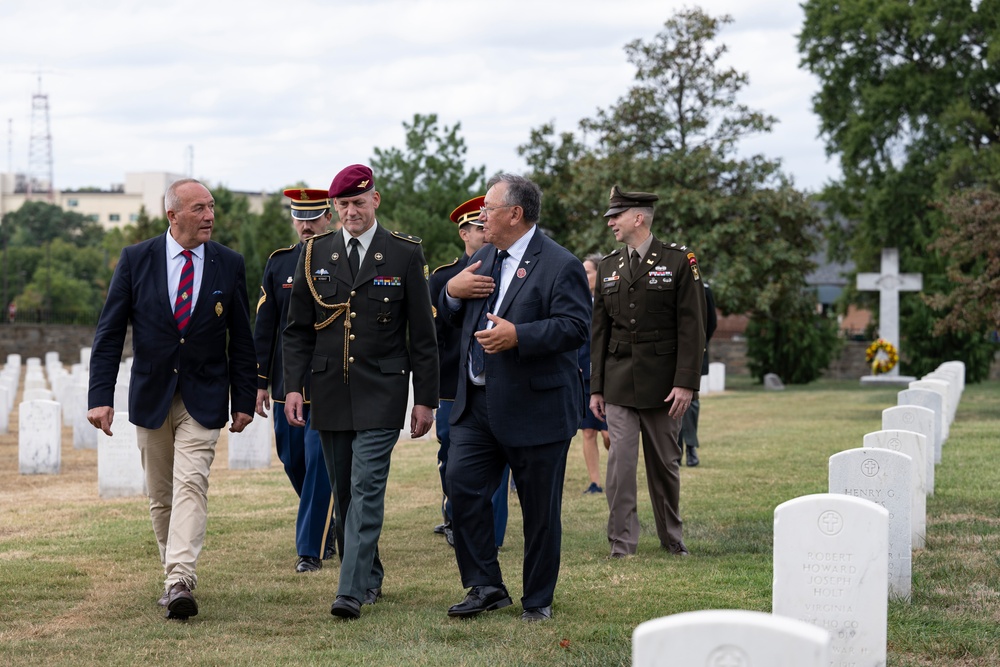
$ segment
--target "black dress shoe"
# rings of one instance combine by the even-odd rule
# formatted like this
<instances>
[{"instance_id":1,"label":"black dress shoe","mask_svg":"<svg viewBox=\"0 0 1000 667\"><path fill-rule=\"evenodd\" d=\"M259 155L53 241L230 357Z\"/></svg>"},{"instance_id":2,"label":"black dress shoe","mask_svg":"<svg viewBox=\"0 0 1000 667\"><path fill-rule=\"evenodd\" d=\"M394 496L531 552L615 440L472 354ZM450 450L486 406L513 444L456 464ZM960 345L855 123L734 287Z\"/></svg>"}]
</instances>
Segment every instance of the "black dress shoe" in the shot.
<instances>
[{"instance_id":1,"label":"black dress shoe","mask_svg":"<svg viewBox=\"0 0 1000 667\"><path fill-rule=\"evenodd\" d=\"M300 556L296 565L296 572L301 573L319 571L322 567L322 561L318 558L306 556Z\"/></svg>"},{"instance_id":2,"label":"black dress shoe","mask_svg":"<svg viewBox=\"0 0 1000 667\"><path fill-rule=\"evenodd\" d=\"M551 605L543 607L535 608L529 608L524 610L520 618L522 621L531 622L544 621L552 618L552 610Z\"/></svg>"},{"instance_id":3,"label":"black dress shoe","mask_svg":"<svg viewBox=\"0 0 1000 667\"><path fill-rule=\"evenodd\" d=\"M450 523L447 522L434 526L433 532L436 534L446 534L446 530L449 530L451 527Z\"/></svg>"},{"instance_id":4,"label":"black dress shoe","mask_svg":"<svg viewBox=\"0 0 1000 667\"><path fill-rule=\"evenodd\" d=\"M382 596L381 587L376 588L367 589L363 600L362 601L362 605L374 605Z\"/></svg>"},{"instance_id":5,"label":"black dress shoe","mask_svg":"<svg viewBox=\"0 0 1000 667\"><path fill-rule=\"evenodd\" d=\"M454 547L455 545L453 530L451 527L447 527L444 532L446 541L449 546Z\"/></svg>"},{"instance_id":6,"label":"black dress shoe","mask_svg":"<svg viewBox=\"0 0 1000 667\"><path fill-rule=\"evenodd\" d=\"M505 587L501 586L478 586L472 587L466 597L462 602L450 607L448 611L448 617L470 618L483 612L497 610L511 605L512 601Z\"/></svg>"},{"instance_id":7,"label":"black dress shoe","mask_svg":"<svg viewBox=\"0 0 1000 667\"><path fill-rule=\"evenodd\" d=\"M671 555L685 556L689 556L690 554L683 542L677 542L669 545L665 547Z\"/></svg>"},{"instance_id":8,"label":"black dress shoe","mask_svg":"<svg viewBox=\"0 0 1000 667\"><path fill-rule=\"evenodd\" d=\"M699 465L700 461L694 448L689 447L687 450L687 467L694 467Z\"/></svg>"},{"instance_id":9,"label":"black dress shoe","mask_svg":"<svg viewBox=\"0 0 1000 667\"><path fill-rule=\"evenodd\" d=\"M170 619L183 620L198 614L198 607L193 595L187 585L182 582L177 582L170 587L167 594L167 611L166 618Z\"/></svg>"},{"instance_id":10,"label":"black dress shoe","mask_svg":"<svg viewBox=\"0 0 1000 667\"><path fill-rule=\"evenodd\" d=\"M356 619L360 617L360 609L361 605L359 601L352 597L338 595L331 607L331 614L346 620Z\"/></svg>"}]
</instances>

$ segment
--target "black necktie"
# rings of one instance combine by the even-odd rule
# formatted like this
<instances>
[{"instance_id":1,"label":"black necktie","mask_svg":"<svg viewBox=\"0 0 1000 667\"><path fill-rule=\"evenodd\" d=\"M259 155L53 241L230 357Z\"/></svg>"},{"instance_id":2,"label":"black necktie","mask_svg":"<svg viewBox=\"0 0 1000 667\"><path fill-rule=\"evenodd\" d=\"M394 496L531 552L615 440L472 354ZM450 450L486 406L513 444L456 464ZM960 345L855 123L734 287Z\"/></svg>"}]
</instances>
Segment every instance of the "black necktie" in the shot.
<instances>
[{"instance_id":1,"label":"black necktie","mask_svg":"<svg viewBox=\"0 0 1000 667\"><path fill-rule=\"evenodd\" d=\"M503 262L510 255L505 249L498 252L491 274L494 282L494 292L485 299L476 330L477 331L486 329L488 321L487 314L493 310L499 296L501 284L501 273ZM483 373L485 365L485 357L483 349L477 338L473 337L470 350L471 362L471 368L473 376L478 376Z\"/></svg>"},{"instance_id":2,"label":"black necktie","mask_svg":"<svg viewBox=\"0 0 1000 667\"><path fill-rule=\"evenodd\" d=\"M360 260L359 247L360 243L357 238L351 238L349 241L350 249L348 259L351 272L352 278L356 278L359 272Z\"/></svg>"},{"instance_id":3,"label":"black necktie","mask_svg":"<svg viewBox=\"0 0 1000 667\"><path fill-rule=\"evenodd\" d=\"M637 250L631 252L630 263L630 272L633 278L637 276L639 267L640 259L639 254Z\"/></svg>"}]
</instances>

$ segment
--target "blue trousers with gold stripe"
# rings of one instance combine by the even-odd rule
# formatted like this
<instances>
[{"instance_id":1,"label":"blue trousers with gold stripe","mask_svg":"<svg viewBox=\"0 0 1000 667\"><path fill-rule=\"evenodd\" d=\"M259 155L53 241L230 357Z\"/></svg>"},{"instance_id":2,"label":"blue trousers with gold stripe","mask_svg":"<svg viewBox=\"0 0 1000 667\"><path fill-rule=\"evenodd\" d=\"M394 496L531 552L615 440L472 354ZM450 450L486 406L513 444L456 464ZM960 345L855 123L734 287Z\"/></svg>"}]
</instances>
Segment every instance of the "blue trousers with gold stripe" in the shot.
<instances>
[{"instance_id":1,"label":"blue trousers with gold stripe","mask_svg":"<svg viewBox=\"0 0 1000 667\"><path fill-rule=\"evenodd\" d=\"M333 496L318 432L310 429L310 410L307 404L304 408L306 426L302 428L290 426L285 418L283 404L276 402L272 411L278 456L293 487L300 499L296 523L296 555L322 558L333 509Z\"/></svg>"}]
</instances>

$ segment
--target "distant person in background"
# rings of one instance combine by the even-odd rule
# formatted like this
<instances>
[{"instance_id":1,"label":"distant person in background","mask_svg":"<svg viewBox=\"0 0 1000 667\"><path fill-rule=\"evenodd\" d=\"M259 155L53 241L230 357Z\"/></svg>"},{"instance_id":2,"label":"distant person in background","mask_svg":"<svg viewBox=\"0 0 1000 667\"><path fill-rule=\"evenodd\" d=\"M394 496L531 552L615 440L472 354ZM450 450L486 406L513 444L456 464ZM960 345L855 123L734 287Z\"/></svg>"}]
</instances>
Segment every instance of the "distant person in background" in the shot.
<instances>
[{"instance_id":1,"label":"distant person in background","mask_svg":"<svg viewBox=\"0 0 1000 667\"><path fill-rule=\"evenodd\" d=\"M686 449L686 458L687 466L692 467L699 466L700 460L696 451L699 446L698 433L698 422L700 407L700 401L696 394L689 408L683 416L679 440L682 452ZM703 377L708 375L709 369L708 343L717 327L717 317L714 299L710 286L703 282L706 300L706 340L701 372Z\"/></svg>"},{"instance_id":2,"label":"distant person in background","mask_svg":"<svg viewBox=\"0 0 1000 667\"><path fill-rule=\"evenodd\" d=\"M295 537L297 556L295 571L301 573L319 571L324 561L335 553L335 522L332 526L333 497L318 431L311 430L308 385L300 389L304 397L305 427L290 426L284 414L285 391L283 377L281 334L286 324L288 306L296 265L306 240L326 232L332 221L331 205L326 190L292 188L284 190L284 196L289 198L292 224L299 239L298 243L274 251L268 259L263 272L254 331L258 375L256 413L265 418L273 400L277 407L272 414L277 454L299 499Z\"/></svg>"},{"instance_id":3,"label":"distant person in background","mask_svg":"<svg viewBox=\"0 0 1000 667\"><path fill-rule=\"evenodd\" d=\"M460 329L453 326L436 312L435 321L440 369L440 401L435 415L436 433L439 442L438 467L442 488L442 512L443 522L434 528L435 533L444 535L448 544L454 547L454 537L452 529L452 509L446 486L446 476L450 438L449 420L457 387L459 363ZM480 210L485 200L485 196L477 196L463 203L454 209L449 219L458 226L458 233L463 242L465 251L461 257L434 270L428 281L432 304L436 304L447 282L466 267L471 256L485 244L483 223L480 219ZM503 546L508 516L508 495L509 467L505 467L498 489L493 495L494 528L497 548Z\"/></svg>"},{"instance_id":4,"label":"distant person in background","mask_svg":"<svg viewBox=\"0 0 1000 667\"><path fill-rule=\"evenodd\" d=\"M585 413L580 427L582 431L582 448L590 482L589 486L584 490L583 494L598 494L603 493L602 480L600 472L600 457L596 434L601 433L605 450L610 450L610 441L607 423L605 419L599 419L588 409ZM585 405L590 403L591 354L590 339L580 348L579 361L584 383ZM602 257L599 253L586 256L583 263L588 278L592 299L596 291L597 269Z\"/></svg>"},{"instance_id":5,"label":"distant person in background","mask_svg":"<svg viewBox=\"0 0 1000 667\"><path fill-rule=\"evenodd\" d=\"M186 620L199 612L192 592L197 584L196 565L206 535L208 478L220 431L231 418L230 432L241 433L253 418L256 387L254 346L250 325L244 259L240 254L212 240L215 201L210 191L195 179L181 179L168 186L163 200L169 227L165 233L123 249L109 286L92 345L87 418L92 425L110 435L114 417L114 392L128 326L132 327L133 356L127 418L135 426L148 495L151 520L165 577L164 592L157 603L167 609L167 619Z\"/></svg>"}]
</instances>

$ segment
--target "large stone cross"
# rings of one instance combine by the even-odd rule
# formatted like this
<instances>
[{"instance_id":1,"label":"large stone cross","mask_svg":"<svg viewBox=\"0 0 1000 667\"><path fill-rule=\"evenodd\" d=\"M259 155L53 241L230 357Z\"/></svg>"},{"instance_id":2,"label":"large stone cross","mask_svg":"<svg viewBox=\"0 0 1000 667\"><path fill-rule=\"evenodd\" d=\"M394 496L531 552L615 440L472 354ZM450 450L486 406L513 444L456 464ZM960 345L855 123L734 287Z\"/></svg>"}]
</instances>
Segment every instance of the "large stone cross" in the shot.
<instances>
[{"instance_id":1,"label":"large stone cross","mask_svg":"<svg viewBox=\"0 0 1000 667\"><path fill-rule=\"evenodd\" d=\"M920 291L922 287L922 274L900 274L898 248L883 248L881 259L881 273L857 273L857 288L862 291L879 291L880 295L878 320L879 326L879 337L887 341L899 350L899 291ZM897 365L886 374L888 375L899 375L899 366Z\"/></svg>"}]
</instances>

